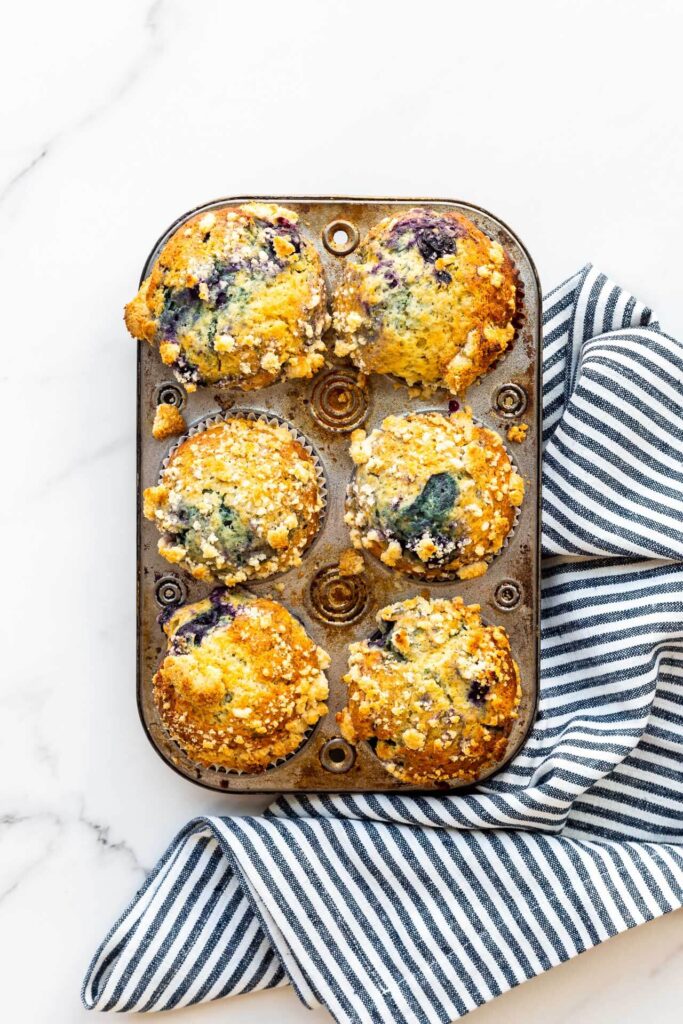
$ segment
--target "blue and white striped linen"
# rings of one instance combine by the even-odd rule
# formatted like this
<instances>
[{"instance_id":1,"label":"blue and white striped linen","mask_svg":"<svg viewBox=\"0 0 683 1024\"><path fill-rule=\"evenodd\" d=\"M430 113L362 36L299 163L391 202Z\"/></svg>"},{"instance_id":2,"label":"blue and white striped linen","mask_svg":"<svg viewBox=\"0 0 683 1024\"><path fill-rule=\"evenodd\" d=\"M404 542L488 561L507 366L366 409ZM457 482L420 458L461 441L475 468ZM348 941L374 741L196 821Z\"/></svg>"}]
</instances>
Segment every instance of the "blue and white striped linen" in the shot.
<instances>
[{"instance_id":1,"label":"blue and white striped linen","mask_svg":"<svg viewBox=\"0 0 683 1024\"><path fill-rule=\"evenodd\" d=\"M96 953L83 986L84 1004L100 1010L160 1010L291 983L307 1006L325 1005L339 1022L378 1024L434 1024L451 1021L487 1000L616 934L683 905L683 345L663 333L646 307L589 266L547 296L544 317L544 442L542 693L538 721L524 750L503 773L466 796L282 796L262 817L194 819L181 832Z\"/></svg>"}]
</instances>

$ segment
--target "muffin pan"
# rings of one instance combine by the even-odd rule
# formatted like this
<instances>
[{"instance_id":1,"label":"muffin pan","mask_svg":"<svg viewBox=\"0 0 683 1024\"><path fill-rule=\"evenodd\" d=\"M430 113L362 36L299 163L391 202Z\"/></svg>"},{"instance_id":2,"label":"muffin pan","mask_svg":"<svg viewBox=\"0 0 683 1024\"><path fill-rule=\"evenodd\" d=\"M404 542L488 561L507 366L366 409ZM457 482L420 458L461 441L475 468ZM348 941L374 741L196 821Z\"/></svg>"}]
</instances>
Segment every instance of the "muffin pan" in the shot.
<instances>
[{"instance_id":1,"label":"muffin pan","mask_svg":"<svg viewBox=\"0 0 683 1024\"><path fill-rule=\"evenodd\" d=\"M144 729L159 755L185 778L211 789L232 792L376 792L429 790L398 781L384 768L367 743L353 748L340 737L335 715L346 703L345 675L349 644L376 632L375 614L381 607L419 594L436 597L462 596L466 603L480 603L484 622L505 626L522 678L522 699L504 760L477 781L488 778L519 752L534 719L538 689L540 598L540 288L534 264L519 239L496 217L467 203L438 200L258 197L293 209L300 215L302 231L317 247L323 261L330 293L337 283L343 263L369 229L382 218L419 206L460 211L507 250L517 269L519 302L516 338L497 364L456 403L470 405L475 418L501 435L511 459L524 478L526 493L514 531L483 577L470 580L429 581L396 573L365 552L362 575L340 576L338 558L351 547L348 528L343 521L345 495L354 467L348 452L351 431L361 426L369 432L389 414L438 409L446 413L456 400L446 390L424 397L413 397L406 386L378 374L360 384L355 367L331 354L333 332L327 332L328 365L311 380L288 381L249 393L207 385L187 394L150 344L138 342L138 704ZM164 560L157 552L158 531L141 513L141 490L156 484L162 464L179 438L156 441L151 434L156 406L163 401L181 407L189 427L220 414L277 417L303 435L320 459L327 482L327 510L321 528L299 567L268 579L246 584L249 591L277 599L301 620L310 636L331 655L329 711L294 755L259 774L248 775L194 764L164 730L152 700L152 678L167 648L158 617L164 607L205 597L214 586L197 581ZM144 280L165 241L190 215L253 200L252 196L213 201L181 216L159 239L142 270ZM521 422L530 428L522 444L506 439L507 428ZM428 791L460 790L473 784L454 781Z\"/></svg>"}]
</instances>

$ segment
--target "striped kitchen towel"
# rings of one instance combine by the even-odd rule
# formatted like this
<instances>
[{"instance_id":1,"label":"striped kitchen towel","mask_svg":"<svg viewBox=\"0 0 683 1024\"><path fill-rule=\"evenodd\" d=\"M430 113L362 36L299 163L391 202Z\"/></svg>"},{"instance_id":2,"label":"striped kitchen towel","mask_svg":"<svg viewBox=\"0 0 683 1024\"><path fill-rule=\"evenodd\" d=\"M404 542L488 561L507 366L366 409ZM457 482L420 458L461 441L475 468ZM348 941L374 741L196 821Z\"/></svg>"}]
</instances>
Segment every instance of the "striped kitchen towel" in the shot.
<instances>
[{"instance_id":1,"label":"striped kitchen towel","mask_svg":"<svg viewBox=\"0 0 683 1024\"><path fill-rule=\"evenodd\" d=\"M683 346L653 323L650 310L589 266L546 297L544 319L544 455L542 688L538 721L526 746L503 773L468 794L447 796L284 796L261 817L193 819L181 832L95 954L82 989L85 1006L101 1010L162 1010L291 982L307 1007L325 1005L337 1021L372 1024L434 1024L451 1021L493 997L626 929L680 907L683 899Z\"/></svg>"}]
</instances>

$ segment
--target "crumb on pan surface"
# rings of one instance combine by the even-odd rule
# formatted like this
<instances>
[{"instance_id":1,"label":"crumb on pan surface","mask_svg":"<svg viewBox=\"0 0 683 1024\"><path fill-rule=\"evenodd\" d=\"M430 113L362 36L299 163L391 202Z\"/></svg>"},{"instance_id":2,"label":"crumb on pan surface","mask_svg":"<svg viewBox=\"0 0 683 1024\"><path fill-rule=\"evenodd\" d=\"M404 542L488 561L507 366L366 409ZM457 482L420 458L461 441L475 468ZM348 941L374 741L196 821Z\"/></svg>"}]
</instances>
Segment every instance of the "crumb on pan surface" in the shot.
<instances>
[{"instance_id":1,"label":"crumb on pan surface","mask_svg":"<svg viewBox=\"0 0 683 1024\"><path fill-rule=\"evenodd\" d=\"M516 274L512 261L499 243L492 240L457 211L437 212L423 207L385 219L373 227L354 255L346 261L342 280L333 297L333 323L337 337L335 349L337 356L348 355L363 372L393 373L410 384L431 388L444 387L459 395L490 367L512 342L515 331L513 320L516 309Z\"/></svg>"},{"instance_id":2,"label":"crumb on pan surface","mask_svg":"<svg viewBox=\"0 0 683 1024\"><path fill-rule=\"evenodd\" d=\"M518 423L520 424L515 424L509 427L506 435L509 441L516 443L521 443L525 440L529 429L529 425L525 423Z\"/></svg>"},{"instance_id":3,"label":"crumb on pan surface","mask_svg":"<svg viewBox=\"0 0 683 1024\"><path fill-rule=\"evenodd\" d=\"M346 577L359 575L364 571L365 565L363 557L358 551L352 548L344 551L340 556L338 564L340 576Z\"/></svg>"},{"instance_id":4,"label":"crumb on pan surface","mask_svg":"<svg viewBox=\"0 0 683 1024\"><path fill-rule=\"evenodd\" d=\"M352 434L350 453L357 469L347 491L345 519L355 548L365 548L391 568L430 578L454 574L466 580L484 574L491 558L499 552L511 530L524 495L524 481L513 468L501 439L495 432L474 422L468 408L447 415L436 412L421 412L388 417L368 435L361 429Z\"/></svg>"},{"instance_id":5,"label":"crumb on pan surface","mask_svg":"<svg viewBox=\"0 0 683 1024\"><path fill-rule=\"evenodd\" d=\"M190 391L204 384L226 384L249 390L264 387L279 380L310 377L324 364L324 346L321 336L329 321L322 264L315 247L302 236L295 212L272 204L252 203L198 214L182 224L165 244L136 297L125 308L125 323L132 336L157 345L161 358Z\"/></svg>"},{"instance_id":6,"label":"crumb on pan surface","mask_svg":"<svg viewBox=\"0 0 683 1024\"><path fill-rule=\"evenodd\" d=\"M157 440L164 440L173 436L179 436L185 433L187 429L187 424L181 412L176 406L169 403L159 403L156 408L152 429L152 435Z\"/></svg>"},{"instance_id":7,"label":"crumb on pan surface","mask_svg":"<svg viewBox=\"0 0 683 1024\"><path fill-rule=\"evenodd\" d=\"M174 610L163 625L168 638L168 651L153 681L153 698L166 730L192 760L203 765L217 765L241 772L257 773L298 749L307 732L327 712L328 685L325 672L330 660L327 654L310 639L303 626L278 602L241 592L217 589L209 598Z\"/></svg>"},{"instance_id":8,"label":"crumb on pan surface","mask_svg":"<svg viewBox=\"0 0 683 1024\"><path fill-rule=\"evenodd\" d=\"M166 560L180 565L202 581L217 580L229 586L254 578L263 578L301 564L301 556L317 532L324 503L314 459L284 426L236 417L214 423L182 441L171 454L158 485L143 491L143 513L160 530L159 551Z\"/></svg>"},{"instance_id":9,"label":"crumb on pan surface","mask_svg":"<svg viewBox=\"0 0 683 1024\"><path fill-rule=\"evenodd\" d=\"M363 740L373 741L375 752L389 772L403 782L415 784L444 783L454 780L472 782L503 759L521 696L520 674L511 652L506 630L481 624L479 605L466 606L460 597L450 600L416 597L382 609L376 617L381 630L375 636L350 646L349 669L344 678L348 688L348 704L337 716L343 738L354 745Z\"/></svg>"}]
</instances>

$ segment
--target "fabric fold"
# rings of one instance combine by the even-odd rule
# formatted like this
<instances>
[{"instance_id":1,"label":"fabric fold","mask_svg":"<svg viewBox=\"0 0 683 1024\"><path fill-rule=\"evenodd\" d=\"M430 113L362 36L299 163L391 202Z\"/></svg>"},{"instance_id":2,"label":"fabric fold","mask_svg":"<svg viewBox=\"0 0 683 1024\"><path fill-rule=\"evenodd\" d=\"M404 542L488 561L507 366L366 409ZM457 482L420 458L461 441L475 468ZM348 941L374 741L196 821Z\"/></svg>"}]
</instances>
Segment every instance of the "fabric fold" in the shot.
<instances>
[{"instance_id":1,"label":"fabric fold","mask_svg":"<svg viewBox=\"0 0 683 1024\"><path fill-rule=\"evenodd\" d=\"M471 792L451 796L369 795L289 795L279 798L262 817L196 819L184 828L97 951L82 987L85 1006L101 1010L157 1011L291 982L306 1006L325 1005L340 1024L435 1024L453 1020L489 999L618 933L683 906L683 472L679 456L683 434L683 346L662 332L648 308L589 266L546 296L544 317L544 471L541 696L537 721L523 750L503 772Z\"/></svg>"}]
</instances>

